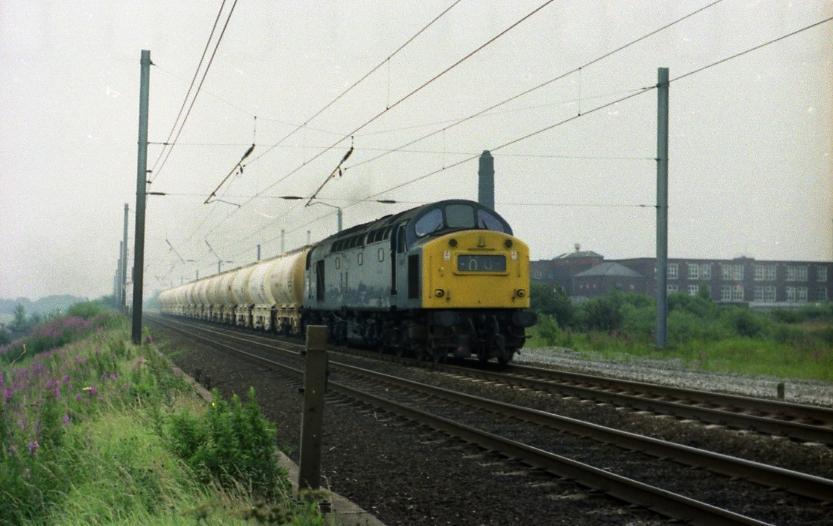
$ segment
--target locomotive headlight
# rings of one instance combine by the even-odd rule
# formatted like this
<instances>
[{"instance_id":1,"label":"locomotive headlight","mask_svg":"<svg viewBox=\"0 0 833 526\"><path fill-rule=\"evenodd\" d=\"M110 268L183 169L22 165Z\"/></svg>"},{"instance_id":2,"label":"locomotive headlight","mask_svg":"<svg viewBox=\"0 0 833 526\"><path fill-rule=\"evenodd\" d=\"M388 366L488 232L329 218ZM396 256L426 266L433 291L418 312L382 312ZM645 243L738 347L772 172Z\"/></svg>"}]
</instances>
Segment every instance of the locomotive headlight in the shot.
<instances>
[{"instance_id":1,"label":"locomotive headlight","mask_svg":"<svg viewBox=\"0 0 833 526\"><path fill-rule=\"evenodd\" d=\"M435 289L434 293L435 297L441 298L445 296L445 292L444 289L438 288L439 289Z\"/></svg>"},{"instance_id":2,"label":"locomotive headlight","mask_svg":"<svg viewBox=\"0 0 833 526\"><path fill-rule=\"evenodd\" d=\"M510 239L506 239L504 242L505 247L507 248L511 248L513 245L513 241Z\"/></svg>"},{"instance_id":3,"label":"locomotive headlight","mask_svg":"<svg viewBox=\"0 0 833 526\"><path fill-rule=\"evenodd\" d=\"M454 238L453 238L449 240L449 245L452 247L456 247L458 244L457 240Z\"/></svg>"},{"instance_id":4,"label":"locomotive headlight","mask_svg":"<svg viewBox=\"0 0 833 526\"><path fill-rule=\"evenodd\" d=\"M516 289L515 294L516 297L522 298L526 296L526 292L525 289Z\"/></svg>"}]
</instances>

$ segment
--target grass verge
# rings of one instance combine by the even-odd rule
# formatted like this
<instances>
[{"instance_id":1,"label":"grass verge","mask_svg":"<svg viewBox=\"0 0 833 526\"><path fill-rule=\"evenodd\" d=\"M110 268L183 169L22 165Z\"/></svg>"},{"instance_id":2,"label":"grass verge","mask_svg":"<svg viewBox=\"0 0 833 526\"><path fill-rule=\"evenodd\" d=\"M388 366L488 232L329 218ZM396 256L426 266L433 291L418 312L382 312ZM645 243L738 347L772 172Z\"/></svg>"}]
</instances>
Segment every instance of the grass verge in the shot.
<instances>
[{"instance_id":1,"label":"grass verge","mask_svg":"<svg viewBox=\"0 0 833 526\"><path fill-rule=\"evenodd\" d=\"M129 344L126 321L113 316L105 326L76 332L74 342L49 350L41 348L37 354L21 353L2 367L0 380L0 524L245 524L258 523L312 525L325 523L315 504L293 499L285 472L277 466L273 426L262 417L251 392L245 401L224 401L217 395L210 406L197 397L189 385L172 374L168 363L154 347Z\"/></svg>"}]
</instances>

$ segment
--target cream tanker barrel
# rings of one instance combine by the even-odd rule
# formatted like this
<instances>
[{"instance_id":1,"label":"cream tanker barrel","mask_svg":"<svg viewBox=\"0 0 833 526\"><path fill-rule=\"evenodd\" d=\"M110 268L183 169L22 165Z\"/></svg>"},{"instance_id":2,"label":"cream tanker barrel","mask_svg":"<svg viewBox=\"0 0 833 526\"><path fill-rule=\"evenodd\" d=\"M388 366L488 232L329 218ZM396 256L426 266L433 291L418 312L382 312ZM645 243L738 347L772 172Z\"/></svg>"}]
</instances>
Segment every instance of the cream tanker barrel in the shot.
<instances>
[{"instance_id":1,"label":"cream tanker barrel","mask_svg":"<svg viewBox=\"0 0 833 526\"><path fill-rule=\"evenodd\" d=\"M248 283L248 291L251 302L256 305L271 305L275 303L275 299L273 298L268 284L268 280L271 269L281 258L262 262L254 266L251 272Z\"/></svg>"},{"instance_id":2,"label":"cream tanker barrel","mask_svg":"<svg viewBox=\"0 0 833 526\"><path fill-rule=\"evenodd\" d=\"M252 304L253 302L249 290L249 279L255 267L254 265L240 269L236 272L231 285L231 293L234 300L234 304L238 305L245 304Z\"/></svg>"},{"instance_id":3,"label":"cream tanker barrel","mask_svg":"<svg viewBox=\"0 0 833 526\"><path fill-rule=\"evenodd\" d=\"M270 291L275 303L280 305L295 304L302 304L303 300L304 276L304 269L309 248L279 258L271 266L267 276Z\"/></svg>"},{"instance_id":4,"label":"cream tanker barrel","mask_svg":"<svg viewBox=\"0 0 833 526\"><path fill-rule=\"evenodd\" d=\"M221 298L221 284L223 276L222 274L211 277L208 280L206 294L208 304L215 305L222 303Z\"/></svg>"},{"instance_id":5,"label":"cream tanker barrel","mask_svg":"<svg viewBox=\"0 0 833 526\"><path fill-rule=\"evenodd\" d=\"M218 303L228 306L236 305L231 292L232 283L237 271L233 270L222 274L219 285L218 298Z\"/></svg>"}]
</instances>

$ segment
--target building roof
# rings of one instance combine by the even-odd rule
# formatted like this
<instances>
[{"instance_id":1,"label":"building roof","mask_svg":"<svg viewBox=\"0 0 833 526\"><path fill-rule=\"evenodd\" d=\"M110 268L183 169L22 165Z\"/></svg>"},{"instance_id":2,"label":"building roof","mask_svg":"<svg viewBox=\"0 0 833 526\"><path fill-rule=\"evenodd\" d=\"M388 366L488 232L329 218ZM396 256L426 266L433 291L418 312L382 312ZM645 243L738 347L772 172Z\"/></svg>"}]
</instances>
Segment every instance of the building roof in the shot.
<instances>
[{"instance_id":1,"label":"building roof","mask_svg":"<svg viewBox=\"0 0 833 526\"><path fill-rule=\"evenodd\" d=\"M613 276L618 277L641 278L644 276L635 271L618 263L612 262L606 262L595 266L587 270L577 274L573 277Z\"/></svg>"},{"instance_id":2,"label":"building roof","mask_svg":"<svg viewBox=\"0 0 833 526\"><path fill-rule=\"evenodd\" d=\"M593 251L573 251L575 252L566 253L556 256L554 259L583 258L603 258L603 256Z\"/></svg>"}]
</instances>

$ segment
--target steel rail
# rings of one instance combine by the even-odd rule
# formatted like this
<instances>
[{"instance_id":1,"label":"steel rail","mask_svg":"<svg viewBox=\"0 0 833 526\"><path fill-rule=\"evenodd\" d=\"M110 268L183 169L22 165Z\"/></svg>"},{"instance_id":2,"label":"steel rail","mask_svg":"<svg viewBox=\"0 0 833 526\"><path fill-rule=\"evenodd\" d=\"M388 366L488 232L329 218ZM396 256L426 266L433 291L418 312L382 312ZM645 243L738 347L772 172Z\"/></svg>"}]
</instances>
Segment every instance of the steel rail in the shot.
<instances>
[{"instance_id":1,"label":"steel rail","mask_svg":"<svg viewBox=\"0 0 833 526\"><path fill-rule=\"evenodd\" d=\"M580 385L566 384L551 380L514 375L474 368L443 364L439 366L439 370L450 371L466 376L471 376L507 384L515 384L547 391L553 391L581 398L686 418L724 425L738 429L750 429L767 434L786 436L804 441L833 445L833 428L763 416L734 412L721 409L691 405L682 402L600 390Z\"/></svg>"},{"instance_id":2,"label":"steel rail","mask_svg":"<svg viewBox=\"0 0 833 526\"><path fill-rule=\"evenodd\" d=\"M480 368L446 364L431 364L434 370L443 371L464 376L474 377L511 385L519 385L549 392L556 392L569 396L668 415L722 425L737 429L747 429L770 435L783 436L803 441L833 445L833 427L810 424L767 416L750 414L711 407L703 407L679 401L656 398L649 395L640 395L602 390L590 386L571 383L563 383L555 380L516 375L508 373ZM413 359L396 357L395 361L424 367L424 363ZM251 336L274 342L281 341L289 345L298 345L252 332ZM349 353L363 356L370 355L378 359L379 354L350 350ZM811 407L795 404L782 403L781 408L788 406ZM239 332L239 328L227 328L232 332ZM723 396L716 393L705 393L717 397ZM672 387L661 386L667 390L676 390ZM734 399L751 397L734 397ZM642 384L651 386L656 384Z\"/></svg>"},{"instance_id":3,"label":"steel rail","mask_svg":"<svg viewBox=\"0 0 833 526\"><path fill-rule=\"evenodd\" d=\"M773 488L779 488L785 491L823 501L830 501L833 494L833 480L667 441L611 428L556 414L455 391L410 380L336 361L330 360L329 365L394 385L477 407L501 415L522 420L627 449L644 453L660 458L671 458L684 464L705 468L711 471L732 477L740 478ZM227 338L247 342L270 349L276 349L297 355L295 351L279 348L271 344L239 336L234 331L228 332L206 327L204 331L219 334Z\"/></svg>"},{"instance_id":4,"label":"steel rail","mask_svg":"<svg viewBox=\"0 0 833 526\"><path fill-rule=\"evenodd\" d=\"M732 407L767 414L774 414L826 424L833 423L833 409L825 407L779 401L727 393L720 393L682 388L653 383L620 379L562 370L518 365L513 364L502 370L511 374L523 375L536 377L564 379L577 384L601 385L611 389L635 392L645 392L656 395L723 407Z\"/></svg>"},{"instance_id":5,"label":"steel rail","mask_svg":"<svg viewBox=\"0 0 833 526\"><path fill-rule=\"evenodd\" d=\"M328 387L349 398L385 409L486 449L498 451L510 458L516 458L530 465L603 491L607 494L627 502L640 505L666 516L705 525L735 525L739 524L760 526L768 523L699 501L616 474L537 448L401 404L329 380ZM178 327L167 325L170 329L178 331L204 341L216 347L221 347L263 363L289 371L302 376L301 370ZM167 324L157 321L161 326Z\"/></svg>"}]
</instances>

